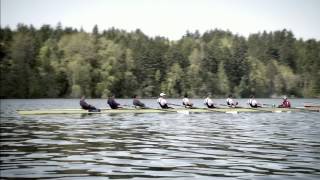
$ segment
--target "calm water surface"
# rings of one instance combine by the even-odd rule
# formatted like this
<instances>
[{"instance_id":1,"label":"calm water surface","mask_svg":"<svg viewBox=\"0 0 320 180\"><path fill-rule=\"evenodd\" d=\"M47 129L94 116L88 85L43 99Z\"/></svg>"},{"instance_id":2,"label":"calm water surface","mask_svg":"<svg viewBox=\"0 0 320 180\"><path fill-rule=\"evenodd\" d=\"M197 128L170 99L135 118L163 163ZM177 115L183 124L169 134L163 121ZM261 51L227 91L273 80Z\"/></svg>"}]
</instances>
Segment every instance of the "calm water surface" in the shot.
<instances>
[{"instance_id":1,"label":"calm water surface","mask_svg":"<svg viewBox=\"0 0 320 180\"><path fill-rule=\"evenodd\" d=\"M248 113L232 114L216 113L180 114L119 114L69 115L20 116L16 114L16 109L55 108L78 108L78 100L54 99L42 99L40 100L1 100L1 126L0 175L2 179L18 179L22 178L39 179L146 179L154 178L165 179L308 179L320 179L320 113L314 112L268 113ZM303 102L314 102L320 104L320 99L295 99L291 101L294 106L301 106ZM105 100L87 100L98 107L105 107ZM280 103L280 100L262 99L263 103ZM157 106L154 100L143 100L151 107ZM120 99L121 103L129 104L132 100ZM201 106L202 100L193 100L197 106ZM181 103L175 99L170 102ZM216 100L222 103L224 100ZM240 100L242 104L246 101Z\"/></svg>"}]
</instances>

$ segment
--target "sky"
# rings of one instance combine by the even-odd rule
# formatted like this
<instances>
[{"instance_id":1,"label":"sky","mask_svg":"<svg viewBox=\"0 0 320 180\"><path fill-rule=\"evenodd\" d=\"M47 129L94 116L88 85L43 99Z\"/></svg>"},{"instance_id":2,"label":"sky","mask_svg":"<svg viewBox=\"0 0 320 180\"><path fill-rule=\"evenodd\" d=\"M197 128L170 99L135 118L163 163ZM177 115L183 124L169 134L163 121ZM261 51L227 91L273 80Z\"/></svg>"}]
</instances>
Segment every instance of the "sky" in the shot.
<instances>
[{"instance_id":1,"label":"sky","mask_svg":"<svg viewBox=\"0 0 320 180\"><path fill-rule=\"evenodd\" d=\"M246 36L250 34L265 31L272 31L286 29L292 31L296 38L310 39L312 38L320 40L320 0L1 0L1 27L9 26L14 29L18 23L31 24L38 28L45 24L49 24L54 27L60 22L65 26L77 28L83 28L86 32L91 32L94 25L97 24L100 31L106 29L113 27L126 30L130 32L139 29L149 36L163 36L173 40L179 40L188 30L192 32L199 30L201 34L206 31L215 29L228 30L235 34Z\"/></svg>"}]
</instances>

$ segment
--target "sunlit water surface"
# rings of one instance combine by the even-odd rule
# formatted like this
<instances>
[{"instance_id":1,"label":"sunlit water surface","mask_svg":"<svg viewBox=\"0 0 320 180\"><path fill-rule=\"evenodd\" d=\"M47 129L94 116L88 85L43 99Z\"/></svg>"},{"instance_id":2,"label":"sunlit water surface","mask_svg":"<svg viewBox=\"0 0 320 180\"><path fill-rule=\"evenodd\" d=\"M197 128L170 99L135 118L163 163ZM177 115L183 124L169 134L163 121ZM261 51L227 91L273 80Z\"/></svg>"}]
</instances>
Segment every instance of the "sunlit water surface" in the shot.
<instances>
[{"instance_id":1,"label":"sunlit water surface","mask_svg":"<svg viewBox=\"0 0 320 180\"><path fill-rule=\"evenodd\" d=\"M242 113L236 114L214 113L182 114L165 113L133 114L58 115L20 116L16 114L16 109L53 108L78 108L78 100L56 99L43 99L39 100L1 100L1 150L0 154L1 162L0 169L2 178L8 179L12 178L67 179L117 179L148 179L152 178L171 179L294 179L320 179L320 113L314 112L268 113ZM307 101L319 103L319 99L292 99L293 106L298 106ZM105 100L87 100L98 107L105 107ZM155 100L144 100L150 107L157 107ZM280 100L265 99L260 101L271 103L280 103ZM120 103L130 104L131 100L121 98ZM202 100L193 100L197 106L202 106ZM181 103L177 99L170 102ZM246 100L239 100L243 105ZM215 101L223 103L223 99Z\"/></svg>"}]
</instances>

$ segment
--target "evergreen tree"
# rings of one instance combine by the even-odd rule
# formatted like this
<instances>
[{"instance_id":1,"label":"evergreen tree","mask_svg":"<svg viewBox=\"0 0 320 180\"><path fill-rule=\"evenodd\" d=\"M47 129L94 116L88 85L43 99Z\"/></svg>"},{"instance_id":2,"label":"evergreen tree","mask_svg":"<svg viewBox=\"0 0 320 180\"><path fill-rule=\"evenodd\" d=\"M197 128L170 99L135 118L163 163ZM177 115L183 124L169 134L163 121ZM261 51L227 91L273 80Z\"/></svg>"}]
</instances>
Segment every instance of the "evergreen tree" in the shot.
<instances>
[{"instance_id":1,"label":"evergreen tree","mask_svg":"<svg viewBox=\"0 0 320 180\"><path fill-rule=\"evenodd\" d=\"M230 95L230 90L229 83L227 75L225 71L224 64L225 63L221 62L220 63L218 67L218 72L217 74L218 78L217 85L217 89L218 91L214 93L218 95L227 96L229 93Z\"/></svg>"},{"instance_id":2,"label":"evergreen tree","mask_svg":"<svg viewBox=\"0 0 320 180\"><path fill-rule=\"evenodd\" d=\"M248 75L249 71L249 69L247 61L247 46L244 38L238 37L236 36L233 42L233 44L231 50L231 57L227 59L226 60L225 67L230 83L231 90L236 87L240 85L240 83L243 78L243 76Z\"/></svg>"},{"instance_id":3,"label":"evergreen tree","mask_svg":"<svg viewBox=\"0 0 320 180\"><path fill-rule=\"evenodd\" d=\"M11 46L9 50L10 64L9 71L6 75L8 84L4 87L8 88L6 96L8 97L27 98L32 97L33 92L32 90L36 88L37 85L32 82L33 80L36 82L38 81L35 79L36 73L35 68L34 70L36 60L35 43L28 31L24 26L13 38ZM34 87L30 86L34 84Z\"/></svg>"},{"instance_id":4,"label":"evergreen tree","mask_svg":"<svg viewBox=\"0 0 320 180\"><path fill-rule=\"evenodd\" d=\"M177 63L175 63L170 69L169 73L167 75L166 80L162 85L162 90L172 97L178 97L182 96L183 93L185 93L184 90L184 84L182 80L182 78L184 75L184 74L179 64Z\"/></svg>"},{"instance_id":5,"label":"evergreen tree","mask_svg":"<svg viewBox=\"0 0 320 180\"><path fill-rule=\"evenodd\" d=\"M139 29L129 32L119 29L111 28L100 33L96 24L90 33L68 27L63 28L60 22L54 27L44 25L37 29L30 25L18 24L16 29L12 30L8 27L0 28L0 98L77 97L84 95L91 97L106 97L110 94L115 94L119 97L130 97L134 94L147 97L157 96L161 90L166 92L172 97L179 97L186 93L193 97L200 97L209 92L216 96L223 97L230 93L243 97L247 97L251 94L261 97L278 96L283 94L299 97L320 97L320 42L314 39L304 40L295 38L292 32L285 29L272 32L261 32L249 35L248 39L230 32L216 29L208 31L201 35L198 31L192 32L188 31L180 40L172 41L162 37L148 37Z\"/></svg>"}]
</instances>

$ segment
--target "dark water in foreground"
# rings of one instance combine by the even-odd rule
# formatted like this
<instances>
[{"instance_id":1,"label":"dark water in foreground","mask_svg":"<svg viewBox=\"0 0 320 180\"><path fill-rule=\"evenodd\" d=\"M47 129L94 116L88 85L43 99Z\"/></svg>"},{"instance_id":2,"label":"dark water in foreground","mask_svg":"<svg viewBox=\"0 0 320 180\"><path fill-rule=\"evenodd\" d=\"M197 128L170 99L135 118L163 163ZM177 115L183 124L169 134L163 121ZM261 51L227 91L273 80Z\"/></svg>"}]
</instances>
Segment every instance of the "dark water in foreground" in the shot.
<instances>
[{"instance_id":1,"label":"dark water in foreground","mask_svg":"<svg viewBox=\"0 0 320 180\"><path fill-rule=\"evenodd\" d=\"M152 178L173 179L304 179L320 179L320 113L314 112L268 113L249 113L231 114L217 113L181 114L118 114L114 115L100 114L83 116L79 115L62 115L20 116L15 113L15 109L77 107L79 100L52 99L54 100L1 100L1 127L0 176L4 179L16 178L63 179L148 179ZM105 101L99 100L87 100L102 108ZM299 106L306 100L292 100L294 105ZM144 100L152 106L156 106L153 100ZM129 104L130 100L119 100L123 103ZM308 101L320 103L316 98ZM196 100L196 104L200 106L202 101ZM263 100L270 103L275 100Z\"/></svg>"}]
</instances>

